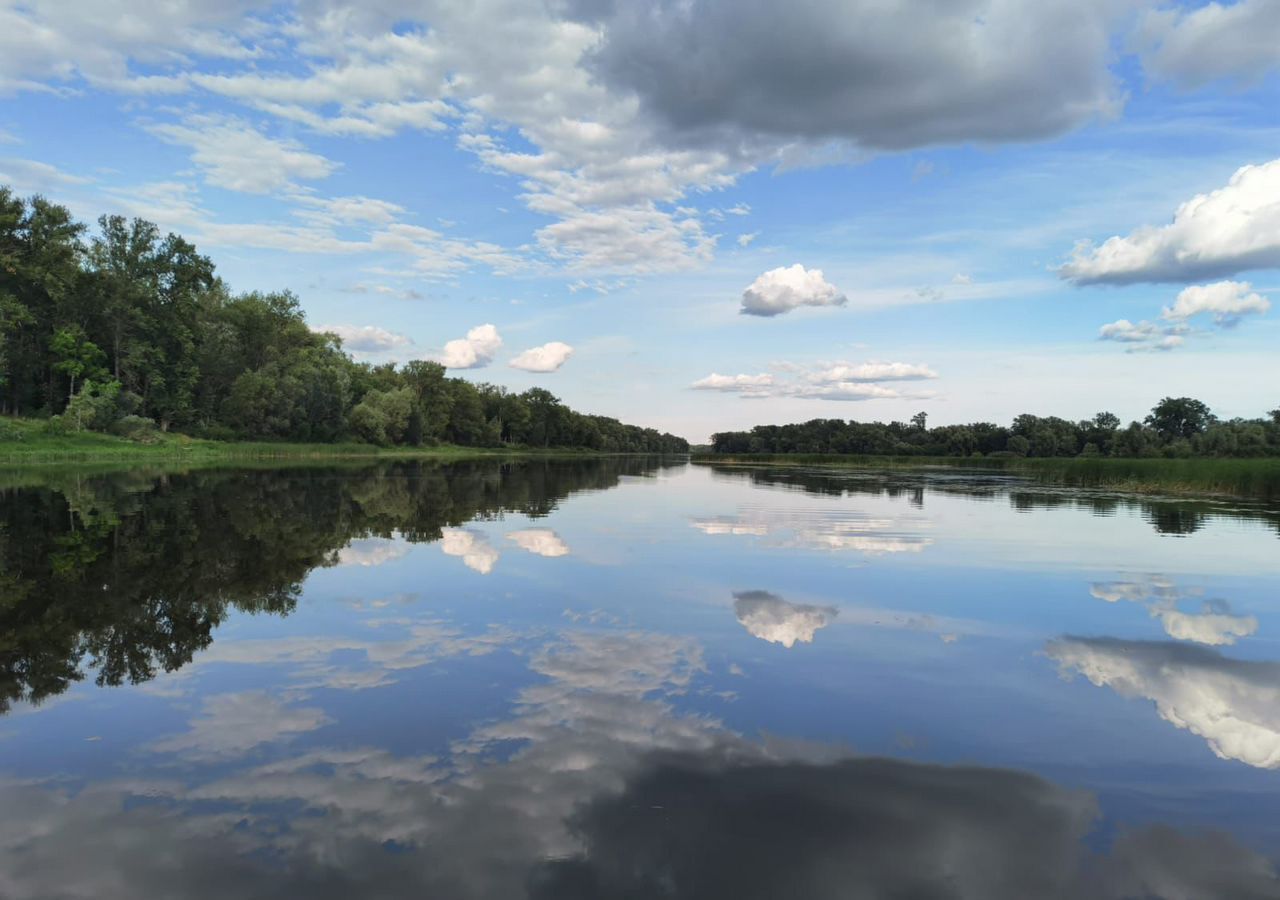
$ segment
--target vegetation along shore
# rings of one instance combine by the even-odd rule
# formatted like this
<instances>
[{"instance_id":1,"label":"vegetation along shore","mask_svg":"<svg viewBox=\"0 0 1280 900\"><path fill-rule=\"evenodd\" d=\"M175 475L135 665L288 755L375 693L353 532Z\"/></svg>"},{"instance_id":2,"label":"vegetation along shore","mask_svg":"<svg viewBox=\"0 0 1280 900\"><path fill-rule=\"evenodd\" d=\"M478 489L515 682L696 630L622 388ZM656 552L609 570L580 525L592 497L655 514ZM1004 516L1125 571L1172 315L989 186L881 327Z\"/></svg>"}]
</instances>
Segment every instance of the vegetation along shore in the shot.
<instances>
[{"instance_id":1,"label":"vegetation along shore","mask_svg":"<svg viewBox=\"0 0 1280 900\"><path fill-rule=\"evenodd\" d=\"M214 264L186 240L144 220L103 215L93 235L64 208L41 197L22 199L0 185L0 411L14 418L0 420L0 456L25 455L24 444L43 452L119 452L118 443L82 438L86 431L174 449L164 436L174 433L219 442L243 441L412 448L445 444L471 448L572 448L611 453L683 453L689 448L684 439L603 416L576 412L540 386L516 393L502 387L448 377L442 364L425 360L375 365L353 359L336 335L309 328L297 298L289 292L235 294L215 273ZM38 429L21 418L41 420Z\"/></svg>"}]
</instances>

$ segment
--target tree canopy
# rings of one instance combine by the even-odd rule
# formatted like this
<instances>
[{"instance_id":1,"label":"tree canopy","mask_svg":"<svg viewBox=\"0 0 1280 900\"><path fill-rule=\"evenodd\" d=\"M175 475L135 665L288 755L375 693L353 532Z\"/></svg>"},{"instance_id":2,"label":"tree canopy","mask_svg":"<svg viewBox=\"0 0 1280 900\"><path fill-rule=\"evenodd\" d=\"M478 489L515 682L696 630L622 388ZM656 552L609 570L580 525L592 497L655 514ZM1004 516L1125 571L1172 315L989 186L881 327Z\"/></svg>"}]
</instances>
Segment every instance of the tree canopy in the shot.
<instances>
[{"instance_id":1,"label":"tree canopy","mask_svg":"<svg viewBox=\"0 0 1280 900\"><path fill-rule=\"evenodd\" d=\"M797 424L756 426L748 431L721 432L712 436L711 450L721 454L832 454L921 456L1142 457L1247 457L1280 456L1280 410L1271 410L1266 418L1219 420L1206 404L1194 398L1163 398L1144 421L1121 427L1121 419L1109 412L1101 412L1090 419L1077 421L1026 414L1018 415L1008 427L987 422L927 428L924 413L913 415L911 422L865 423L835 419L816 419Z\"/></svg>"},{"instance_id":2,"label":"tree canopy","mask_svg":"<svg viewBox=\"0 0 1280 900\"><path fill-rule=\"evenodd\" d=\"M111 430L138 437L170 429L212 438L326 442L352 439L377 444L420 445L444 441L471 446L573 447L606 452L683 453L689 449L683 438L572 410L542 387L516 393L501 387L447 377L442 365L425 360L379 365L357 362L343 350L339 337L309 329L298 298L288 291L234 294L191 243L146 221L103 215L93 235L64 208L39 197L22 199L0 185L0 412L50 418L51 428Z\"/></svg>"}]
</instances>

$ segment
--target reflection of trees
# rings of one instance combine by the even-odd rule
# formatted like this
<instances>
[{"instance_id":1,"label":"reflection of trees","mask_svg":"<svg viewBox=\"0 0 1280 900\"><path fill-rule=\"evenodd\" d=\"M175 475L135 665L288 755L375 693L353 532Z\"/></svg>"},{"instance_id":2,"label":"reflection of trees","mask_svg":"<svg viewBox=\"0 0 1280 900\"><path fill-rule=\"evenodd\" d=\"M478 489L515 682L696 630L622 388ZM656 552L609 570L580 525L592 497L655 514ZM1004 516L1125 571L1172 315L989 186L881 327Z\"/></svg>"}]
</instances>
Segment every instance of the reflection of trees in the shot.
<instances>
[{"instance_id":1,"label":"reflection of trees","mask_svg":"<svg viewBox=\"0 0 1280 900\"><path fill-rule=\"evenodd\" d=\"M758 486L799 490L825 496L874 496L892 499L905 498L912 506L923 507L927 492L958 495L985 501L1006 496L1012 508L1020 512L1062 508L1087 511L1098 516L1113 516L1119 510L1137 510L1161 534L1185 535L1200 530L1209 519L1216 517L1266 522L1280 531L1280 512L1262 507L1251 507L1242 503L1226 508L1222 504L1193 500L1162 500L1087 493L1070 490L1055 491L1029 489L1011 476L976 472L850 472L831 469L746 468L739 466L711 465L716 477L732 480L747 480Z\"/></svg>"},{"instance_id":2,"label":"reflection of trees","mask_svg":"<svg viewBox=\"0 0 1280 900\"><path fill-rule=\"evenodd\" d=\"M650 472L656 464L638 459L601 459L463 463L449 466L401 460L367 468L207 471L142 478L137 473L53 476L42 489L5 489L0 507L0 712L15 700L37 701L63 691L91 665L99 684L137 683L182 666L209 643L230 609L286 615L294 607L302 580L314 568L334 562L335 552L354 538L400 534L414 543L439 540L442 528L511 511L542 517L573 492L613 487L621 475Z\"/></svg>"}]
</instances>

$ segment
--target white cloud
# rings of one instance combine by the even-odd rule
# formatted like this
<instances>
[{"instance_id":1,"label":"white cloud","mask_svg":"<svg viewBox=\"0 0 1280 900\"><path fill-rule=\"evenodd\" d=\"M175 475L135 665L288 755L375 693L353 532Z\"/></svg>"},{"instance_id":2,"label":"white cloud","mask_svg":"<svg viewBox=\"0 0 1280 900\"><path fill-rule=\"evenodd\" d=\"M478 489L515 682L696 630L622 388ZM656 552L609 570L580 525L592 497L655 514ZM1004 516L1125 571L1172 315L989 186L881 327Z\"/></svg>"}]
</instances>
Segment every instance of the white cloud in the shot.
<instances>
[{"instance_id":1,"label":"white cloud","mask_svg":"<svg viewBox=\"0 0 1280 900\"><path fill-rule=\"evenodd\" d=\"M1185 326L1170 326L1144 320L1134 323L1126 319L1122 319L1101 326L1099 330L1099 340L1113 341L1129 345L1127 352L1168 351L1182 346L1185 341L1183 335L1187 330Z\"/></svg>"},{"instance_id":2,"label":"white cloud","mask_svg":"<svg viewBox=\"0 0 1280 900\"><path fill-rule=\"evenodd\" d=\"M318 224L348 226L367 224L378 225L389 225L405 212L405 208L392 202L361 196L351 196L328 198L319 198L301 194L293 199L304 208L297 211L297 215L304 220Z\"/></svg>"},{"instance_id":3,"label":"white cloud","mask_svg":"<svg viewBox=\"0 0 1280 900\"><path fill-rule=\"evenodd\" d=\"M523 351L510 361L510 367L532 372L546 373L556 371L572 356L574 349L566 343L555 341Z\"/></svg>"},{"instance_id":4,"label":"white cloud","mask_svg":"<svg viewBox=\"0 0 1280 900\"><path fill-rule=\"evenodd\" d=\"M552 558L566 556L570 554L570 549L554 530L542 528L532 528L506 533L507 539L513 541L522 549L540 556Z\"/></svg>"},{"instance_id":5,"label":"white cloud","mask_svg":"<svg viewBox=\"0 0 1280 900\"><path fill-rule=\"evenodd\" d=\"M369 354L384 353L412 345L413 341L405 335L389 331L380 327L371 325L359 326L346 324L312 326L314 332L335 334L341 339L345 348L360 354Z\"/></svg>"},{"instance_id":6,"label":"white cloud","mask_svg":"<svg viewBox=\"0 0 1280 900\"><path fill-rule=\"evenodd\" d=\"M736 393L745 398L755 399L784 397L841 401L858 401L880 399L931 399L933 392L906 392L877 382L885 382L935 379L939 375L926 365L894 362L844 363L826 364L806 372L803 367L791 363L775 362L771 367L796 378L781 378L769 373L729 375L713 373L691 384L692 389Z\"/></svg>"},{"instance_id":7,"label":"white cloud","mask_svg":"<svg viewBox=\"0 0 1280 900\"><path fill-rule=\"evenodd\" d=\"M441 549L446 555L461 557L467 567L483 575L490 574L500 557L499 553L488 541L487 537L481 532L471 529L448 528L442 530Z\"/></svg>"},{"instance_id":8,"label":"white cloud","mask_svg":"<svg viewBox=\"0 0 1280 900\"><path fill-rule=\"evenodd\" d=\"M937 379L937 373L925 365L894 362L870 362L862 364L839 363L822 369L808 376L810 381L817 383L868 382Z\"/></svg>"},{"instance_id":9,"label":"white cloud","mask_svg":"<svg viewBox=\"0 0 1280 900\"><path fill-rule=\"evenodd\" d=\"M773 375L766 373L754 375L743 374L733 375L724 375L714 372L709 375L692 383L689 388L696 390L704 390L747 394L764 393L776 383Z\"/></svg>"},{"instance_id":10,"label":"white cloud","mask_svg":"<svg viewBox=\"0 0 1280 900\"><path fill-rule=\"evenodd\" d=\"M736 241L739 246L744 248L748 246L759 236L761 232L757 231L756 232L744 233L737 236Z\"/></svg>"},{"instance_id":11,"label":"white cloud","mask_svg":"<svg viewBox=\"0 0 1280 900\"><path fill-rule=\"evenodd\" d=\"M1143 68L1150 77L1175 81L1183 87L1195 88L1219 80L1257 81L1280 65L1280 55L1275 51L1280 44L1280 7L1272 0L1239 0L1229 4L1211 2L1195 8L1166 7L1147 11L1138 28L1138 45L1142 52Z\"/></svg>"},{"instance_id":12,"label":"white cloud","mask_svg":"<svg viewBox=\"0 0 1280 900\"><path fill-rule=\"evenodd\" d=\"M493 324L484 324L470 329L465 338L452 340L446 343L439 362L447 368L456 369L480 368L488 365L502 345L502 340Z\"/></svg>"},{"instance_id":13,"label":"white cloud","mask_svg":"<svg viewBox=\"0 0 1280 900\"><path fill-rule=\"evenodd\" d=\"M1125 237L1113 236L1099 246L1084 241L1075 248L1071 260L1059 269L1061 276L1078 284L1153 282L1185 282L1225 276L1252 269L1280 267L1280 158L1260 165L1247 165L1237 170L1224 188L1193 197L1178 208L1171 224L1158 227L1144 226Z\"/></svg>"},{"instance_id":14,"label":"white cloud","mask_svg":"<svg viewBox=\"0 0 1280 900\"><path fill-rule=\"evenodd\" d=\"M57 190L90 183L90 179L65 172L50 164L38 161L18 158L0 159L0 182L20 192L39 193Z\"/></svg>"},{"instance_id":15,"label":"white cloud","mask_svg":"<svg viewBox=\"0 0 1280 900\"><path fill-rule=\"evenodd\" d=\"M204 171L206 181L215 186L246 193L262 194L297 188L296 180L323 180L338 168L338 164L307 150L295 139L271 139L247 122L237 118L211 115L191 115L181 123L155 124L148 126L148 130L168 141L191 149L193 162Z\"/></svg>"},{"instance_id":16,"label":"white cloud","mask_svg":"<svg viewBox=\"0 0 1280 900\"><path fill-rule=\"evenodd\" d=\"M790 603L771 593L762 591L735 592L734 610L738 620L749 633L758 638L790 648L796 643L811 643L817 631L827 626L836 617L838 610L834 607Z\"/></svg>"},{"instance_id":17,"label":"white cloud","mask_svg":"<svg viewBox=\"0 0 1280 900\"><path fill-rule=\"evenodd\" d=\"M1095 685L1109 687L1124 696L1151 699L1162 719L1205 739L1212 751L1221 758L1237 760L1254 767L1280 769L1280 664L1229 659L1212 650L1184 644L1139 642L1098 639L1065 638L1049 642L1046 651L1066 671L1077 671Z\"/></svg>"},{"instance_id":18,"label":"white cloud","mask_svg":"<svg viewBox=\"0 0 1280 900\"><path fill-rule=\"evenodd\" d=\"M1229 327L1237 323L1242 316L1249 314L1262 314L1270 310L1270 301L1252 290L1252 284L1245 282L1223 281L1211 284L1189 286L1179 293L1172 307L1165 307L1161 315L1167 320L1181 321L1203 313L1212 313L1216 326Z\"/></svg>"},{"instance_id":19,"label":"white cloud","mask_svg":"<svg viewBox=\"0 0 1280 900\"><path fill-rule=\"evenodd\" d=\"M803 306L843 306L847 301L846 296L826 280L821 269L810 270L798 263L788 267L781 267L764 272L743 292L740 312L749 315L770 317L782 314Z\"/></svg>"},{"instance_id":20,"label":"white cloud","mask_svg":"<svg viewBox=\"0 0 1280 900\"><path fill-rule=\"evenodd\" d=\"M929 392L917 392L909 394L881 385L858 382L840 381L831 383L811 386L798 386L791 389L787 395L805 399L818 399L838 401L859 401L881 399L930 399L933 395Z\"/></svg>"}]
</instances>

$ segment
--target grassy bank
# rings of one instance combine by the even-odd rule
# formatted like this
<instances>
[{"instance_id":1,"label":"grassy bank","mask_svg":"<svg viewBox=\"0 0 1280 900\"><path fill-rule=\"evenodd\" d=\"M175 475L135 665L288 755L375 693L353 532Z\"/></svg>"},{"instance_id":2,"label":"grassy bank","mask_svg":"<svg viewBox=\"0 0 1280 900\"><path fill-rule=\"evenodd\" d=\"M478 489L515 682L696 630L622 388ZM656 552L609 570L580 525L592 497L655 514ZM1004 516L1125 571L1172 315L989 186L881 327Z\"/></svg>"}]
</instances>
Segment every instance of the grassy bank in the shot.
<instances>
[{"instance_id":1,"label":"grassy bank","mask_svg":"<svg viewBox=\"0 0 1280 900\"><path fill-rule=\"evenodd\" d=\"M712 454L694 454L693 462L735 465L792 465L892 469L950 468L998 471L1027 477L1039 483L1152 493L1229 496L1265 500L1280 500L1280 458L1220 459L1008 458L900 457L799 454L722 455Z\"/></svg>"},{"instance_id":2,"label":"grassy bank","mask_svg":"<svg viewBox=\"0 0 1280 900\"><path fill-rule=\"evenodd\" d=\"M313 444L269 442L227 442L197 439L178 434L162 434L154 442L140 443L116 436L85 431L62 435L51 435L36 421L7 418L1 420L6 427L4 439L0 439L0 467L22 467L63 464L110 464L241 461L353 459L372 458L424 458L446 460L489 457L586 455L584 451L462 447L449 445L416 448L406 447L383 448L361 443Z\"/></svg>"}]
</instances>

